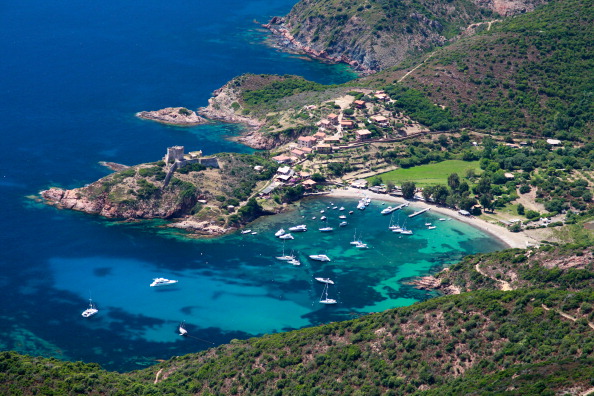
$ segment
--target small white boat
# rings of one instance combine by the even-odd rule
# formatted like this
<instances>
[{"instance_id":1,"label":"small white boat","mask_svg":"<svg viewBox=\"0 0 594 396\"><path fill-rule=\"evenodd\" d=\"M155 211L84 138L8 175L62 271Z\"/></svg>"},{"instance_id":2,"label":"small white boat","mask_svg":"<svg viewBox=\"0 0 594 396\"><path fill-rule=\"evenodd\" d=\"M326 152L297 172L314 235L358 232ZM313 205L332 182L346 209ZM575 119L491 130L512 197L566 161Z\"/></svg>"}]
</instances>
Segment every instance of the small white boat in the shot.
<instances>
[{"instance_id":1,"label":"small white boat","mask_svg":"<svg viewBox=\"0 0 594 396\"><path fill-rule=\"evenodd\" d=\"M322 283L330 284L334 284L334 281L333 281L329 278L316 277L315 280Z\"/></svg>"},{"instance_id":2,"label":"small white boat","mask_svg":"<svg viewBox=\"0 0 594 396\"><path fill-rule=\"evenodd\" d=\"M175 284L179 282L178 280L171 280L164 278L154 278L152 284L151 282L150 287L162 286Z\"/></svg>"},{"instance_id":3,"label":"small white boat","mask_svg":"<svg viewBox=\"0 0 594 396\"><path fill-rule=\"evenodd\" d=\"M285 230L282 228L278 230L275 234L276 237L279 237L285 234Z\"/></svg>"},{"instance_id":4,"label":"small white boat","mask_svg":"<svg viewBox=\"0 0 594 396\"><path fill-rule=\"evenodd\" d=\"M412 235L413 233L413 231L412 230L402 229L400 232L400 234L407 235Z\"/></svg>"},{"instance_id":5,"label":"small white boat","mask_svg":"<svg viewBox=\"0 0 594 396\"><path fill-rule=\"evenodd\" d=\"M303 224L299 225L293 227L290 227L289 230L291 232L303 232L307 231L307 226Z\"/></svg>"},{"instance_id":6,"label":"small white boat","mask_svg":"<svg viewBox=\"0 0 594 396\"><path fill-rule=\"evenodd\" d=\"M340 224L339 222L339 227L343 227L348 225L348 222L344 221L343 220Z\"/></svg>"},{"instance_id":7,"label":"small white boat","mask_svg":"<svg viewBox=\"0 0 594 396\"><path fill-rule=\"evenodd\" d=\"M81 315L85 318L87 318L92 316L98 313L98 309L96 307L93 303L91 297L89 300L89 308L83 311Z\"/></svg>"},{"instance_id":8,"label":"small white boat","mask_svg":"<svg viewBox=\"0 0 594 396\"><path fill-rule=\"evenodd\" d=\"M365 201L361 200L361 202L360 200L357 206L357 209L362 210L364 210L366 208Z\"/></svg>"},{"instance_id":9,"label":"small white boat","mask_svg":"<svg viewBox=\"0 0 594 396\"><path fill-rule=\"evenodd\" d=\"M436 229L436 226L429 226L428 228L429 230Z\"/></svg>"},{"instance_id":10,"label":"small white boat","mask_svg":"<svg viewBox=\"0 0 594 396\"><path fill-rule=\"evenodd\" d=\"M178 327L178 329L179 335L184 336L186 336L188 332L187 331L185 328L185 323L183 322L181 322Z\"/></svg>"},{"instance_id":11,"label":"small white boat","mask_svg":"<svg viewBox=\"0 0 594 396\"><path fill-rule=\"evenodd\" d=\"M429 227L430 225L431 227L432 223L428 222L424 224L426 225L425 226Z\"/></svg>"},{"instance_id":12,"label":"small white boat","mask_svg":"<svg viewBox=\"0 0 594 396\"><path fill-rule=\"evenodd\" d=\"M297 259L295 258L286 262L295 266L300 266L301 264L301 262Z\"/></svg>"},{"instance_id":13,"label":"small white boat","mask_svg":"<svg viewBox=\"0 0 594 396\"><path fill-rule=\"evenodd\" d=\"M323 221L327 219L327 217L325 216L321 216L320 219L321 220Z\"/></svg>"},{"instance_id":14,"label":"small white boat","mask_svg":"<svg viewBox=\"0 0 594 396\"><path fill-rule=\"evenodd\" d=\"M328 282L327 284L326 282L325 287L319 302L323 304L335 304L338 302L334 299L332 299L328 298Z\"/></svg>"},{"instance_id":15,"label":"small white boat","mask_svg":"<svg viewBox=\"0 0 594 396\"><path fill-rule=\"evenodd\" d=\"M324 213L326 211L322 210L321 209L320 213Z\"/></svg>"},{"instance_id":16,"label":"small white boat","mask_svg":"<svg viewBox=\"0 0 594 396\"><path fill-rule=\"evenodd\" d=\"M331 232L335 229L332 227L323 227L318 229L320 230L318 231L323 232Z\"/></svg>"},{"instance_id":17,"label":"small white boat","mask_svg":"<svg viewBox=\"0 0 594 396\"><path fill-rule=\"evenodd\" d=\"M383 215L386 215L391 213L395 210L394 209L392 206L388 206L388 207L380 211L382 212L379 212Z\"/></svg>"},{"instance_id":18,"label":"small white boat","mask_svg":"<svg viewBox=\"0 0 594 396\"><path fill-rule=\"evenodd\" d=\"M365 249L369 248L367 244L360 241L356 241L358 242L354 245L356 248Z\"/></svg>"},{"instance_id":19,"label":"small white boat","mask_svg":"<svg viewBox=\"0 0 594 396\"><path fill-rule=\"evenodd\" d=\"M250 233L252 234L250 235L255 235L259 233L255 231Z\"/></svg>"},{"instance_id":20,"label":"small white boat","mask_svg":"<svg viewBox=\"0 0 594 396\"><path fill-rule=\"evenodd\" d=\"M350 212L349 210L349 214L351 214L351 215L355 212L351 210Z\"/></svg>"},{"instance_id":21,"label":"small white boat","mask_svg":"<svg viewBox=\"0 0 594 396\"><path fill-rule=\"evenodd\" d=\"M316 216L314 216L313 215L312 220L315 220L316 218Z\"/></svg>"},{"instance_id":22,"label":"small white boat","mask_svg":"<svg viewBox=\"0 0 594 396\"><path fill-rule=\"evenodd\" d=\"M340 215L339 218L341 219L345 219L348 217L344 215Z\"/></svg>"},{"instance_id":23,"label":"small white boat","mask_svg":"<svg viewBox=\"0 0 594 396\"><path fill-rule=\"evenodd\" d=\"M335 210L339 208L337 206L333 206L332 209Z\"/></svg>"},{"instance_id":24,"label":"small white boat","mask_svg":"<svg viewBox=\"0 0 594 396\"><path fill-rule=\"evenodd\" d=\"M345 209L342 205L339 209L339 211L344 211Z\"/></svg>"},{"instance_id":25,"label":"small white boat","mask_svg":"<svg viewBox=\"0 0 594 396\"><path fill-rule=\"evenodd\" d=\"M280 236L279 235L279 239L281 239L285 240L289 239L293 240L295 238L289 233L285 234L284 234Z\"/></svg>"},{"instance_id":26,"label":"small white boat","mask_svg":"<svg viewBox=\"0 0 594 396\"><path fill-rule=\"evenodd\" d=\"M248 230L243 230L242 229L241 234L247 234L252 232L252 230L250 229L246 229Z\"/></svg>"},{"instance_id":27,"label":"small white boat","mask_svg":"<svg viewBox=\"0 0 594 396\"><path fill-rule=\"evenodd\" d=\"M439 218L439 221L446 221L446 219L444 218Z\"/></svg>"},{"instance_id":28,"label":"small white boat","mask_svg":"<svg viewBox=\"0 0 594 396\"><path fill-rule=\"evenodd\" d=\"M329 257L328 256L323 254L318 254L320 255L310 255L309 258L311 258L313 260L325 262L327 262L331 261Z\"/></svg>"}]
</instances>

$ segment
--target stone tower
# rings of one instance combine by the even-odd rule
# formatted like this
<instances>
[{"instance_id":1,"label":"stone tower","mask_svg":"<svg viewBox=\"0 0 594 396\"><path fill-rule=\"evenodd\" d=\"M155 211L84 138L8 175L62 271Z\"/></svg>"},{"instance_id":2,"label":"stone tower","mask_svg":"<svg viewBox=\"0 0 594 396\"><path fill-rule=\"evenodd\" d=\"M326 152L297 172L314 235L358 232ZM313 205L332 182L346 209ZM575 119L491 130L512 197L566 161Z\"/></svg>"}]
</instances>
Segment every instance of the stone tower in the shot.
<instances>
[{"instance_id":1,"label":"stone tower","mask_svg":"<svg viewBox=\"0 0 594 396\"><path fill-rule=\"evenodd\" d=\"M183 160L184 154L184 146L175 146L171 147L168 147L167 150L166 157L165 155L164 160L167 164L172 163L173 163L178 160Z\"/></svg>"}]
</instances>

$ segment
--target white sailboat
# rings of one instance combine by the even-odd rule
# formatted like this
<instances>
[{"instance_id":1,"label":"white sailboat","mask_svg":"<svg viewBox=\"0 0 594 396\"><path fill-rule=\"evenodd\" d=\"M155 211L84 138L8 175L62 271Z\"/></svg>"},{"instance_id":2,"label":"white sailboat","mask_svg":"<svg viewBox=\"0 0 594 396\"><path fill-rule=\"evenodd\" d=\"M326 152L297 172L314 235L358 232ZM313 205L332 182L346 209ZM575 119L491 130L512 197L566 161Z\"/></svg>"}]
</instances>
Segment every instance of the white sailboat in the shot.
<instances>
[{"instance_id":1,"label":"white sailboat","mask_svg":"<svg viewBox=\"0 0 594 396\"><path fill-rule=\"evenodd\" d=\"M98 310L92 301L91 297L90 299L89 297L89 308L83 311L81 315L85 318L91 317L92 316L98 313Z\"/></svg>"},{"instance_id":2,"label":"white sailboat","mask_svg":"<svg viewBox=\"0 0 594 396\"><path fill-rule=\"evenodd\" d=\"M322 304L335 304L338 302L334 299L332 299L328 298L328 283L325 283L324 291L323 291L319 302Z\"/></svg>"},{"instance_id":3,"label":"white sailboat","mask_svg":"<svg viewBox=\"0 0 594 396\"><path fill-rule=\"evenodd\" d=\"M283 245L283 251L282 256L277 256L276 259L283 261L288 261L295 260L296 258L293 254L289 255L286 255L285 253L284 246L284 242Z\"/></svg>"},{"instance_id":4,"label":"white sailboat","mask_svg":"<svg viewBox=\"0 0 594 396\"><path fill-rule=\"evenodd\" d=\"M186 336L188 332L187 331L185 328L185 322L181 322L178 327L178 329L179 335L184 336Z\"/></svg>"}]
</instances>

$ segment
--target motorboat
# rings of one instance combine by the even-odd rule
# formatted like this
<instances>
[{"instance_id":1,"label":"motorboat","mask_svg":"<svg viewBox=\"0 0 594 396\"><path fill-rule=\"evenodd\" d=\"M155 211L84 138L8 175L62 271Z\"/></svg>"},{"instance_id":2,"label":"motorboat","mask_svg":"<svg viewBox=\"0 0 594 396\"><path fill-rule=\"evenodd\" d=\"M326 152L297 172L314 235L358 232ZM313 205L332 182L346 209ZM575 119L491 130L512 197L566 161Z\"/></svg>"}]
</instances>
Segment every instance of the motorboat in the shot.
<instances>
[{"instance_id":1,"label":"motorboat","mask_svg":"<svg viewBox=\"0 0 594 396\"><path fill-rule=\"evenodd\" d=\"M275 234L276 237L279 237L285 234L285 230L282 228L278 230Z\"/></svg>"},{"instance_id":2,"label":"motorboat","mask_svg":"<svg viewBox=\"0 0 594 396\"><path fill-rule=\"evenodd\" d=\"M366 208L365 201L361 200L360 200L357 206L357 209L362 210L364 210Z\"/></svg>"},{"instance_id":3,"label":"motorboat","mask_svg":"<svg viewBox=\"0 0 594 396\"><path fill-rule=\"evenodd\" d=\"M431 227L432 223L428 222L424 224L426 225L425 226L429 227L430 225Z\"/></svg>"},{"instance_id":4,"label":"motorboat","mask_svg":"<svg viewBox=\"0 0 594 396\"><path fill-rule=\"evenodd\" d=\"M329 257L327 255L321 254L317 254L319 255L310 255L309 258L311 258L313 260L325 262L327 262L331 261Z\"/></svg>"},{"instance_id":5,"label":"motorboat","mask_svg":"<svg viewBox=\"0 0 594 396\"><path fill-rule=\"evenodd\" d=\"M342 205L339 209L339 211L344 211L345 209Z\"/></svg>"},{"instance_id":6,"label":"motorboat","mask_svg":"<svg viewBox=\"0 0 594 396\"><path fill-rule=\"evenodd\" d=\"M348 217L344 215L340 215L339 218L341 219L345 219Z\"/></svg>"},{"instance_id":7,"label":"motorboat","mask_svg":"<svg viewBox=\"0 0 594 396\"><path fill-rule=\"evenodd\" d=\"M92 316L98 313L98 310L92 301L92 299L89 299L89 308L83 311L81 315L85 318L91 317Z\"/></svg>"},{"instance_id":8,"label":"motorboat","mask_svg":"<svg viewBox=\"0 0 594 396\"><path fill-rule=\"evenodd\" d=\"M252 232L252 230L250 229L246 229L248 230L243 230L242 229L241 234L248 234Z\"/></svg>"},{"instance_id":9,"label":"motorboat","mask_svg":"<svg viewBox=\"0 0 594 396\"><path fill-rule=\"evenodd\" d=\"M321 220L323 221L327 219L327 217L325 216L321 216L320 219Z\"/></svg>"},{"instance_id":10,"label":"motorboat","mask_svg":"<svg viewBox=\"0 0 594 396\"><path fill-rule=\"evenodd\" d=\"M436 226L429 226L428 229L431 230L437 228Z\"/></svg>"},{"instance_id":11,"label":"motorboat","mask_svg":"<svg viewBox=\"0 0 594 396\"><path fill-rule=\"evenodd\" d=\"M291 239L291 240L295 238L289 233L285 234L284 234L280 236L279 235L279 239L288 240L286 239Z\"/></svg>"},{"instance_id":12,"label":"motorboat","mask_svg":"<svg viewBox=\"0 0 594 396\"><path fill-rule=\"evenodd\" d=\"M348 225L348 222L346 221L341 221L343 222L339 223L339 227L343 227Z\"/></svg>"},{"instance_id":13,"label":"motorboat","mask_svg":"<svg viewBox=\"0 0 594 396\"><path fill-rule=\"evenodd\" d=\"M291 232L303 232L307 231L307 226L303 224L299 225L293 227L290 227L289 230Z\"/></svg>"},{"instance_id":14,"label":"motorboat","mask_svg":"<svg viewBox=\"0 0 594 396\"><path fill-rule=\"evenodd\" d=\"M318 229L320 230L318 231L323 232L331 232L335 229L332 227L323 227Z\"/></svg>"},{"instance_id":15,"label":"motorboat","mask_svg":"<svg viewBox=\"0 0 594 396\"><path fill-rule=\"evenodd\" d=\"M326 211L322 210L321 209L320 213L324 213Z\"/></svg>"},{"instance_id":16,"label":"motorboat","mask_svg":"<svg viewBox=\"0 0 594 396\"><path fill-rule=\"evenodd\" d=\"M250 233L252 234L250 235L255 235L259 233L255 231L254 231Z\"/></svg>"},{"instance_id":17,"label":"motorboat","mask_svg":"<svg viewBox=\"0 0 594 396\"><path fill-rule=\"evenodd\" d=\"M332 209L335 210L339 208L337 206L333 206Z\"/></svg>"},{"instance_id":18,"label":"motorboat","mask_svg":"<svg viewBox=\"0 0 594 396\"><path fill-rule=\"evenodd\" d=\"M329 278L316 277L315 280L322 283L330 284L334 284L334 281L333 281Z\"/></svg>"},{"instance_id":19,"label":"motorboat","mask_svg":"<svg viewBox=\"0 0 594 396\"><path fill-rule=\"evenodd\" d=\"M325 286L324 291L323 291L319 302L323 304L335 304L338 302L334 299L332 299L328 298L328 283L326 283Z\"/></svg>"},{"instance_id":20,"label":"motorboat","mask_svg":"<svg viewBox=\"0 0 594 396\"><path fill-rule=\"evenodd\" d=\"M385 208L379 212L383 215L386 215L392 213L395 209L391 206L387 206L389 207Z\"/></svg>"},{"instance_id":21,"label":"motorboat","mask_svg":"<svg viewBox=\"0 0 594 396\"><path fill-rule=\"evenodd\" d=\"M439 221L446 221L446 219L444 218L439 218Z\"/></svg>"},{"instance_id":22,"label":"motorboat","mask_svg":"<svg viewBox=\"0 0 594 396\"><path fill-rule=\"evenodd\" d=\"M167 285L171 285L180 282L177 280L171 280L164 278L154 278L152 284L151 282L150 287L163 286Z\"/></svg>"},{"instance_id":23,"label":"motorboat","mask_svg":"<svg viewBox=\"0 0 594 396\"><path fill-rule=\"evenodd\" d=\"M350 212L349 210L349 214L351 214L351 215L355 212L351 210Z\"/></svg>"}]
</instances>

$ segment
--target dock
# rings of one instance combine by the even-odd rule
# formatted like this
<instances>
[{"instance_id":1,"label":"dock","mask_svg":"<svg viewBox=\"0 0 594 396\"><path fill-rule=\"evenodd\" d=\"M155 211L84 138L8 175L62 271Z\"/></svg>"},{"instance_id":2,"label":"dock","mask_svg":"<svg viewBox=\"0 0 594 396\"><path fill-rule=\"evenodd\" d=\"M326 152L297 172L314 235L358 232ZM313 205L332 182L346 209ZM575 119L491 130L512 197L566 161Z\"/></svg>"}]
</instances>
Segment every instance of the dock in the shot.
<instances>
[{"instance_id":1,"label":"dock","mask_svg":"<svg viewBox=\"0 0 594 396\"><path fill-rule=\"evenodd\" d=\"M410 218L417 216L430 210L432 208L428 207L426 208L413 213L408 216Z\"/></svg>"}]
</instances>

